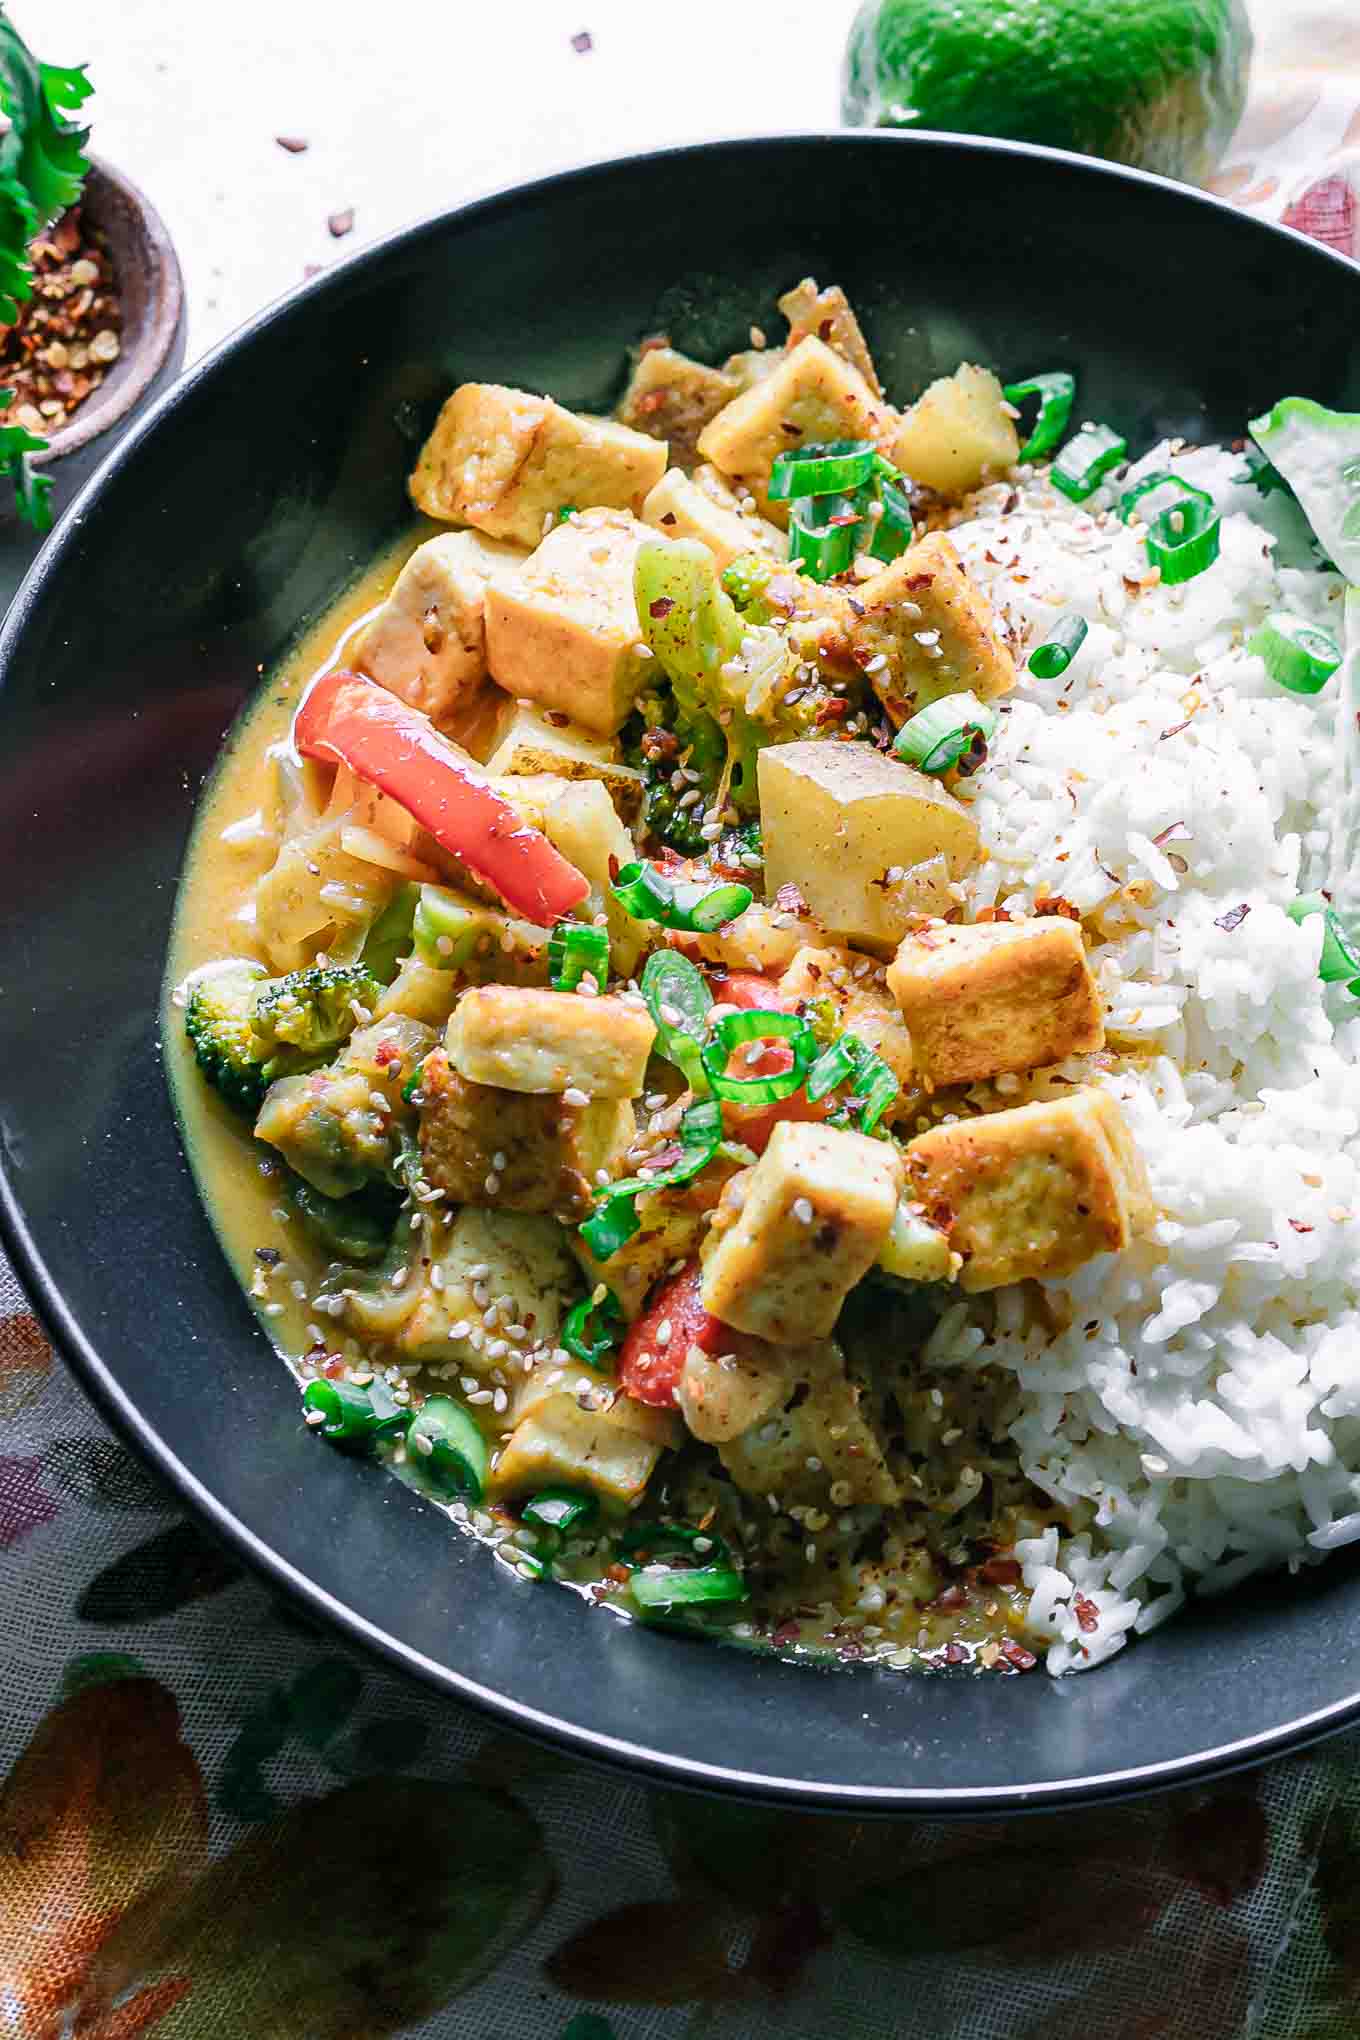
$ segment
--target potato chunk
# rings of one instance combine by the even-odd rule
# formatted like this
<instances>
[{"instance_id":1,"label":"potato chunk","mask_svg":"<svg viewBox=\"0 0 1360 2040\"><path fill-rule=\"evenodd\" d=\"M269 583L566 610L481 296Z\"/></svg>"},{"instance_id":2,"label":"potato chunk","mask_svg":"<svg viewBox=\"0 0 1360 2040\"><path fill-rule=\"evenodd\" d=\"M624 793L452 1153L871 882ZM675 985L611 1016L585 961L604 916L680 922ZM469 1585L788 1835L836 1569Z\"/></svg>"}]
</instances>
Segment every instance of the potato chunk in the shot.
<instances>
[{"instance_id":1,"label":"potato chunk","mask_svg":"<svg viewBox=\"0 0 1360 2040\"><path fill-rule=\"evenodd\" d=\"M762 1499L773 1493L780 1505L828 1503L835 1489L834 1506L895 1503L901 1494L886 1464L882 1443L861 1411L861 1387L849 1379L839 1346L828 1339L786 1352L788 1394L782 1406L718 1448L720 1457L738 1489Z\"/></svg>"},{"instance_id":2,"label":"potato chunk","mask_svg":"<svg viewBox=\"0 0 1360 2040\"><path fill-rule=\"evenodd\" d=\"M1024 1279L1063 1277L1099 1253L1121 1251L1153 1215L1144 1165L1117 1103L1107 1092L1088 1086L1058 1101L1042 1102L935 1128L911 1141L906 1150L907 1193L925 1205L926 1215L948 1235L950 1246L964 1261L957 1279L965 1291L984 1291Z\"/></svg>"},{"instance_id":3,"label":"potato chunk","mask_svg":"<svg viewBox=\"0 0 1360 2040\"><path fill-rule=\"evenodd\" d=\"M801 947L780 981L781 992L801 1002L830 997L837 1009L840 1023L880 1055L906 1091L913 1083L912 1043L896 1005L882 985L882 965L869 966L868 960L843 947Z\"/></svg>"},{"instance_id":4,"label":"potato chunk","mask_svg":"<svg viewBox=\"0 0 1360 2040\"><path fill-rule=\"evenodd\" d=\"M884 1142L819 1124L785 1121L776 1126L763 1155L741 1185L741 1204L735 1222L718 1232L703 1267L703 1306L726 1324L769 1341L805 1342L831 1333L847 1293L873 1264L890 1230L898 1198L900 1167L894 1150Z\"/></svg>"},{"instance_id":5,"label":"potato chunk","mask_svg":"<svg viewBox=\"0 0 1360 2040\"><path fill-rule=\"evenodd\" d=\"M1003 1073L1026 1071L1100 1048L1105 1040L1101 1004L1079 924L1065 918L1048 917L1017 923L995 922L969 926L932 925L906 935L886 976L906 1023L918 1071L933 1084L971 1083Z\"/></svg>"},{"instance_id":6,"label":"potato chunk","mask_svg":"<svg viewBox=\"0 0 1360 2040\"><path fill-rule=\"evenodd\" d=\"M410 555L386 601L359 637L352 656L358 669L438 722L445 719L473 693L487 677L483 605L487 583L495 572L512 570L526 556L521 548L496 542L475 531L459 531L427 540Z\"/></svg>"},{"instance_id":7,"label":"potato chunk","mask_svg":"<svg viewBox=\"0 0 1360 2040\"><path fill-rule=\"evenodd\" d=\"M653 536L648 528L625 512L589 511L553 529L517 573L495 580L488 589L486 601L487 661L493 676L509 693L560 712L595 733L611 737L631 712L648 663L640 654L640 633L633 589L634 566L639 547Z\"/></svg>"},{"instance_id":8,"label":"potato chunk","mask_svg":"<svg viewBox=\"0 0 1360 2040\"><path fill-rule=\"evenodd\" d=\"M950 376L934 381L900 421L892 454L900 470L922 485L949 497L960 497L987 480L996 478L1017 463L1020 443L998 379L988 370L964 364Z\"/></svg>"},{"instance_id":9,"label":"potato chunk","mask_svg":"<svg viewBox=\"0 0 1360 2040\"><path fill-rule=\"evenodd\" d=\"M787 346L791 349L811 335L815 335L849 362L863 378L877 398L883 396L882 385L859 322L842 288L835 285L820 289L810 276L779 298L778 304L790 327Z\"/></svg>"},{"instance_id":10,"label":"potato chunk","mask_svg":"<svg viewBox=\"0 0 1360 2040\"><path fill-rule=\"evenodd\" d=\"M546 711L505 698L486 770L493 776L553 775L566 780L600 780L621 815L629 820L638 813L645 788L643 773L619 761L617 741L578 726L559 711Z\"/></svg>"},{"instance_id":11,"label":"potato chunk","mask_svg":"<svg viewBox=\"0 0 1360 2040\"><path fill-rule=\"evenodd\" d=\"M764 747L757 760L767 886L773 893L786 884L797 888L818 920L833 934L857 945L895 946L919 911L918 897L906 882L913 869L942 854L952 879L960 878L977 859L978 831L967 809L933 780L863 741L812 740Z\"/></svg>"},{"instance_id":12,"label":"potato chunk","mask_svg":"<svg viewBox=\"0 0 1360 2040\"><path fill-rule=\"evenodd\" d=\"M640 355L616 414L622 424L668 444L670 460L683 469L694 465L698 437L710 420L741 392L740 378L721 368L709 367L665 345L648 348Z\"/></svg>"},{"instance_id":13,"label":"potato chunk","mask_svg":"<svg viewBox=\"0 0 1360 2040\"><path fill-rule=\"evenodd\" d=\"M575 992L492 984L468 989L460 999L446 1030L445 1045L452 1066L468 1082L528 1094L558 1094L573 1088L593 1099L632 1098L642 1092L647 1062L655 1035L655 1025L643 1003L612 996L586 998Z\"/></svg>"},{"instance_id":14,"label":"potato chunk","mask_svg":"<svg viewBox=\"0 0 1360 2040\"><path fill-rule=\"evenodd\" d=\"M660 1446L613 1419L609 1410L585 1409L574 1395L564 1393L552 1396L518 1424L493 1465L489 1483L491 1498L501 1499L555 1485L590 1488L606 1507L625 1511L640 1498L660 1456Z\"/></svg>"},{"instance_id":15,"label":"potato chunk","mask_svg":"<svg viewBox=\"0 0 1360 2040\"><path fill-rule=\"evenodd\" d=\"M445 1191L453 1202L523 1212L554 1212L577 1221L590 1209L597 1170L613 1170L630 1146L637 1127L630 1106L624 1100L601 1100L584 1107L566 1105L558 1095L521 1093L467 1082L453 1068L441 1047L426 1057L421 1073L420 1141L426 1180Z\"/></svg>"},{"instance_id":16,"label":"potato chunk","mask_svg":"<svg viewBox=\"0 0 1360 2040\"><path fill-rule=\"evenodd\" d=\"M417 507L441 521L472 525L491 536L533 548L543 535L546 520L567 505L636 510L666 467L666 449L656 440L614 422L579 416L548 399L495 384L462 384L445 403L412 473L409 490Z\"/></svg>"},{"instance_id":17,"label":"potato chunk","mask_svg":"<svg viewBox=\"0 0 1360 2040\"><path fill-rule=\"evenodd\" d=\"M563 1229L550 1217L464 1206L448 1229L435 1225L432 1236L438 1253L439 1287L427 1281L411 1316L407 1319L396 1342L403 1355L419 1362L455 1361L465 1371L482 1376L498 1364L486 1352L486 1341L449 1336L461 1323L470 1329L480 1326L483 1313L472 1292L483 1280L494 1295L511 1298L511 1319L531 1326L535 1341L556 1341L569 1298L576 1286L576 1272ZM474 1277L473 1268L486 1271Z\"/></svg>"},{"instance_id":18,"label":"potato chunk","mask_svg":"<svg viewBox=\"0 0 1360 2040\"><path fill-rule=\"evenodd\" d=\"M648 495L642 509L642 519L668 537L697 539L708 547L722 572L737 558L755 551L780 559L787 558L787 536L766 520L741 513L735 496L723 485L721 495L676 468L671 469Z\"/></svg>"},{"instance_id":19,"label":"potato chunk","mask_svg":"<svg viewBox=\"0 0 1360 2040\"><path fill-rule=\"evenodd\" d=\"M771 504L766 491L774 458L781 452L796 451L804 444L839 439L871 439L888 451L897 427L897 416L875 394L858 370L818 338L810 336L789 352L774 370L727 406L705 429L698 440L699 453L755 497L765 513L783 529L788 525L788 504Z\"/></svg>"},{"instance_id":20,"label":"potato chunk","mask_svg":"<svg viewBox=\"0 0 1360 2040\"><path fill-rule=\"evenodd\" d=\"M968 691L987 701L1008 692L1016 682L1015 664L987 599L968 577L956 548L944 534L932 533L907 549L898 559L859 588L856 599L862 611L849 628L850 657L864 672L898 725L941 696Z\"/></svg>"}]
</instances>

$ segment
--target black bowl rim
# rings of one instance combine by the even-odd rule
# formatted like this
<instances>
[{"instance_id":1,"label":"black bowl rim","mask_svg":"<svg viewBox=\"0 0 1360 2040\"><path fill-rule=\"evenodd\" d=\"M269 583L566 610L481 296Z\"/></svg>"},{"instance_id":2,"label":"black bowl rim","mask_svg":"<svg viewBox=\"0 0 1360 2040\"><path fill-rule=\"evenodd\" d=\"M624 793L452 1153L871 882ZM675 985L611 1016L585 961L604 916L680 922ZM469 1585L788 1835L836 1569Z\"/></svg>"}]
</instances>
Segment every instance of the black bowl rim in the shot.
<instances>
[{"instance_id":1,"label":"black bowl rim","mask_svg":"<svg viewBox=\"0 0 1360 2040\"><path fill-rule=\"evenodd\" d=\"M178 1498L263 1581L355 1644L456 1701L580 1758L617 1765L660 1783L811 1810L964 1818L1088 1805L1195 1782L1266 1761L1360 1722L1360 1693L1254 1736L1153 1764L1045 1784L941 1789L820 1785L690 1760L543 1713L428 1657L361 1617L282 1558L193 1475L167 1446L67 1310L58 1281L31 1237L0 1146L0 1238L45 1328L96 1407ZM835 129L721 137L610 156L491 191L395 230L284 293L250 317L183 373L142 416L86 483L34 562L0 627L0 685L13 649L46 582L58 571L90 504L145 437L159 430L191 392L240 347L284 318L300 299L338 292L355 272L439 232L455 219L497 216L553 190L609 176L628 164L675 163L702 154L733 150L754 156L791 147L954 149L986 155L1040 159L1109 185L1144 184L1175 193L1180 201L1307 247L1318 260L1360 277L1350 259L1290 227L1251 215L1214 194L1144 171L1033 144L931 131Z\"/></svg>"}]
</instances>

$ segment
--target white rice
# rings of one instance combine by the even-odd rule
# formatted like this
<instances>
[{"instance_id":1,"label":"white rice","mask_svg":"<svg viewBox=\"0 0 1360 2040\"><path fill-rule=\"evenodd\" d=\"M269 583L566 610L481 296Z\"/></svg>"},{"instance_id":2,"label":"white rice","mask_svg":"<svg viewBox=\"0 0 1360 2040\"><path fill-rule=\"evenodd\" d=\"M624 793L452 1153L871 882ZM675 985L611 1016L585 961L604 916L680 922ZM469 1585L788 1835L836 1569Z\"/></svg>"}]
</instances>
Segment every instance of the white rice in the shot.
<instances>
[{"instance_id":1,"label":"white rice","mask_svg":"<svg viewBox=\"0 0 1360 2040\"><path fill-rule=\"evenodd\" d=\"M1058 893L1111 932L1091 958L1107 1001L1111 1047L1139 1055L1075 1060L1056 1074L1107 1085L1126 1109L1163 1214L1152 1236L1047 1288L1067 1331L1027 1330L1019 1291L952 1309L931 1341L935 1363L1013 1369L1024 1395L1012 1433L1028 1478L1074 1516L1081 1534L1048 1532L1018 1545L1051 1672L1091 1667L1176 1611L1190 1592L1221 1592L1264 1567L1312 1562L1360 1535L1360 1020L1316 976L1322 923L1289 921L1289 901L1325 881L1335 681L1318 697L1295 697L1273 684L1244 642L1270 608L1286 608L1342 634L1342 582L1310 568L1306 529L1292 504L1239 483L1241 455L1158 447L1132 473L1168 467L1212 491L1223 516L1220 562L1184 587L1129 589L1149 573L1142 530L1106 516L1113 489L1077 509L1036 478L981 492L951 535L1026 656L1064 609L1078 610L1091 628L1064 678L1044 683L1023 672L973 796L987 856L973 903L1020 909Z\"/></svg>"}]
</instances>

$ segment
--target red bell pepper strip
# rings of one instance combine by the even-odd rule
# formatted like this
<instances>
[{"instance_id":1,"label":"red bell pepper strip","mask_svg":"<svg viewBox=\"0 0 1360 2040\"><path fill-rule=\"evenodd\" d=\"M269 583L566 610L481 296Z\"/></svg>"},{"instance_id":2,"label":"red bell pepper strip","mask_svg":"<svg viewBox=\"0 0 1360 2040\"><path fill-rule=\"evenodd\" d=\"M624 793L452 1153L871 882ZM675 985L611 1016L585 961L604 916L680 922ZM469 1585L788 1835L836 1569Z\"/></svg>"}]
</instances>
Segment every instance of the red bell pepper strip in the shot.
<instances>
[{"instance_id":1,"label":"red bell pepper strip","mask_svg":"<svg viewBox=\"0 0 1360 2040\"><path fill-rule=\"evenodd\" d=\"M709 1313L702 1304L700 1291L701 1273L697 1260L658 1287L643 1313L630 1328L619 1354L617 1378L622 1391L633 1399L655 1407L675 1407L676 1388L691 1345L713 1356L741 1351L759 1343L744 1336ZM657 1332L667 1322L671 1329L664 1345L658 1343Z\"/></svg>"},{"instance_id":2,"label":"red bell pepper strip","mask_svg":"<svg viewBox=\"0 0 1360 2040\"><path fill-rule=\"evenodd\" d=\"M301 754L323 761L345 763L359 777L396 801L478 880L494 888L514 914L543 927L571 914L589 895L589 883L539 831L526 823L470 760L436 730L428 718L373 681L342 669L325 675L309 692L295 719L294 740Z\"/></svg>"}]
</instances>

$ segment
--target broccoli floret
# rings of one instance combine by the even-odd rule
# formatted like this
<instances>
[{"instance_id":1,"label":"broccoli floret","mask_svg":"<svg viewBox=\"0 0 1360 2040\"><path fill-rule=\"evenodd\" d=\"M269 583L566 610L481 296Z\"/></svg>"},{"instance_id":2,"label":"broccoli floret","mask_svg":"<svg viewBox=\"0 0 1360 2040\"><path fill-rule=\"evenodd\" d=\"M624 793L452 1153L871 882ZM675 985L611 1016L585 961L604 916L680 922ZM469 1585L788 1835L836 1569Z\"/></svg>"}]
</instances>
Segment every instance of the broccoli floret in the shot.
<instances>
[{"instance_id":1,"label":"broccoli floret","mask_svg":"<svg viewBox=\"0 0 1360 2040\"><path fill-rule=\"evenodd\" d=\"M740 555L725 569L721 577L722 587L743 612L759 611L748 620L768 621L768 614L761 599L776 569L775 562L757 552Z\"/></svg>"},{"instance_id":2,"label":"broccoli floret","mask_svg":"<svg viewBox=\"0 0 1360 2040\"><path fill-rule=\"evenodd\" d=\"M399 1213L400 1199L396 1191L376 1181L357 1194L342 1200L326 1196L300 1177L290 1172L285 1187L286 1195L308 1237L334 1261L367 1266L382 1260L387 1251Z\"/></svg>"},{"instance_id":3,"label":"broccoli floret","mask_svg":"<svg viewBox=\"0 0 1360 2040\"><path fill-rule=\"evenodd\" d=\"M265 983L256 994L253 1021L254 1031L268 1047L298 1049L309 1055L328 1054L349 1039L362 1017L367 1019L383 988L363 965L311 967Z\"/></svg>"},{"instance_id":4,"label":"broccoli floret","mask_svg":"<svg viewBox=\"0 0 1360 2040\"><path fill-rule=\"evenodd\" d=\"M720 782L727 755L726 737L715 719L701 711L695 715L684 714L672 689L662 688L639 699L641 732L625 745L626 760L643 772L646 784L642 818L645 829L686 857L704 856L711 846L702 834L703 820ZM679 766L698 775L677 787L672 782ZM679 805L691 786L697 789L700 799Z\"/></svg>"},{"instance_id":5,"label":"broccoli floret","mask_svg":"<svg viewBox=\"0 0 1360 2040\"><path fill-rule=\"evenodd\" d=\"M415 1116L402 1094L412 1071L435 1043L433 1030L399 1014L355 1034L340 1056L331 1065L274 1084L262 1104L255 1126L256 1136L278 1150L294 1170L326 1198L348 1198L378 1179L394 1181L403 1126Z\"/></svg>"},{"instance_id":6,"label":"broccoli floret","mask_svg":"<svg viewBox=\"0 0 1360 2040\"><path fill-rule=\"evenodd\" d=\"M254 1028L255 1007L263 987L272 983L260 966L244 961L231 961L198 978L189 997L184 1024L199 1068L210 1085L236 1110L254 1116L271 1084L279 1077L311 1067L316 1060L289 1049L281 1049L261 1037Z\"/></svg>"}]
</instances>

